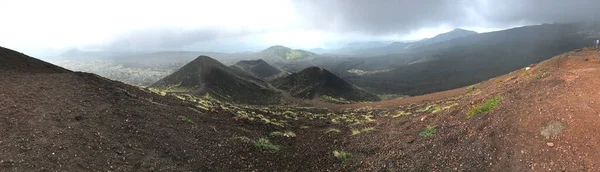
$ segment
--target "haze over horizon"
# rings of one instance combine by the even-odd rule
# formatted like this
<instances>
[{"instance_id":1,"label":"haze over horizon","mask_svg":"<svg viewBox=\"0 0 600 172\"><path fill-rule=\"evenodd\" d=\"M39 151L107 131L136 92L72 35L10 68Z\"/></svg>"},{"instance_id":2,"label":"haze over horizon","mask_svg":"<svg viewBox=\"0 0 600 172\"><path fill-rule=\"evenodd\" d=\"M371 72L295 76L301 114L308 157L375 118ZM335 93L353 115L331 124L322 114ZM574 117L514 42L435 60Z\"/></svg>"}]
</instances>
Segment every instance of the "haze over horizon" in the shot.
<instances>
[{"instance_id":1,"label":"haze over horizon","mask_svg":"<svg viewBox=\"0 0 600 172\"><path fill-rule=\"evenodd\" d=\"M558 22L563 23L592 21L600 12L595 8L600 5L600 1L586 0L571 2L556 0L539 0L527 1L511 0L499 2L489 0L463 1L370 1L269 0L249 1L228 0L218 1L171 1L167 2L151 1L77 1L73 0L39 1L34 0L12 1L1 0L0 13L4 25L0 29L0 45L20 51L30 55L43 57L55 55L72 48L91 50L124 51L149 51L172 50L227 52L257 51L272 45L284 45L289 47L302 49L321 48L337 48L346 43L368 41L402 41L428 38L458 28L482 32L496 31L519 26ZM37 13L30 13L21 9L28 9Z\"/></svg>"}]
</instances>

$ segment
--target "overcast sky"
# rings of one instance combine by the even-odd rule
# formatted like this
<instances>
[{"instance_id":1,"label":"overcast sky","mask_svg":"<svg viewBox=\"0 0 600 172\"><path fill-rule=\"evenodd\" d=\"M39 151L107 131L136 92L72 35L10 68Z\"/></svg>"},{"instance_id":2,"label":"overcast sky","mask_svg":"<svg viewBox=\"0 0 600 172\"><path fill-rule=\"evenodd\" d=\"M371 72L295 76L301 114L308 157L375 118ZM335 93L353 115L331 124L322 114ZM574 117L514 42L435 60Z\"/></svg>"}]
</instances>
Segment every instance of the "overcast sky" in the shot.
<instances>
[{"instance_id":1,"label":"overcast sky","mask_svg":"<svg viewBox=\"0 0 600 172\"><path fill-rule=\"evenodd\" d=\"M558 22L562 23L597 20L600 18L600 0L403 0L193 0L188 1L178 0L159 1L145 0L99 0L95 1L75 0L0 0L0 46L11 48L36 56L42 56L73 47L98 50L117 50L121 51L136 50L193 50L226 52L256 50L277 44L306 49L321 47L328 48L335 48L345 43L357 41L391 41L412 40L430 37L457 28L462 28L482 32L486 32L526 25Z\"/></svg>"}]
</instances>

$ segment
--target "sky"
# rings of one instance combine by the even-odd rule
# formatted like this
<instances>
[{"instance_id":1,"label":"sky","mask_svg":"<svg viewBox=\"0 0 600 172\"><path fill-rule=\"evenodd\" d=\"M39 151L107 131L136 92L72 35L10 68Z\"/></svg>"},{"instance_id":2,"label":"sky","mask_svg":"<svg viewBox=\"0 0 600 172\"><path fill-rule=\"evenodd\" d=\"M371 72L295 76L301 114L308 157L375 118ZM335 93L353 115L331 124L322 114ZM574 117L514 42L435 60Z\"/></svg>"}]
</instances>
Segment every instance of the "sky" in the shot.
<instances>
[{"instance_id":1,"label":"sky","mask_svg":"<svg viewBox=\"0 0 600 172\"><path fill-rule=\"evenodd\" d=\"M0 46L17 50L33 56L49 56L73 48L88 50L121 51L146 51L179 50L227 52L256 51L274 45L283 45L294 48L308 49L315 48L338 48L346 43L366 41L399 41L416 40L429 37L458 28L473 30L479 32L487 32L528 25L548 23L565 23L598 20L600 16L600 1L596 0L412 0L238 0L175 0L163 1L141 0L0 0Z\"/></svg>"}]
</instances>

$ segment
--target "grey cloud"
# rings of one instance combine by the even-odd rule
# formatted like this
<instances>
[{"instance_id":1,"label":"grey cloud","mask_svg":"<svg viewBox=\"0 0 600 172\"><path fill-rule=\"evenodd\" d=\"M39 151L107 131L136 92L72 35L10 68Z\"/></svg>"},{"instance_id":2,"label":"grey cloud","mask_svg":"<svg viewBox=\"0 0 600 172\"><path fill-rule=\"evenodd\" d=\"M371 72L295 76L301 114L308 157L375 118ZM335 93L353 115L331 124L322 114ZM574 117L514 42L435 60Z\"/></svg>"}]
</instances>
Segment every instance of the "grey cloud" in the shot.
<instances>
[{"instance_id":1,"label":"grey cloud","mask_svg":"<svg viewBox=\"0 0 600 172\"><path fill-rule=\"evenodd\" d=\"M404 35L422 28L435 27L442 25L453 27L505 28L517 25L523 25L549 23L557 22L564 23L596 20L600 19L600 0L454 0L296 0L291 0L302 21L296 21L301 24L300 28L282 28L286 29L302 29L323 31L343 37L341 41L352 41L358 38L347 35L358 35L371 38L385 36L392 34ZM261 34L272 32L276 30L253 30L241 29L235 32L222 30L218 28L210 28L189 30L174 28L155 28L146 30L130 32L117 36L115 40L109 43L106 49L119 50L149 50L208 49L218 51L241 51L258 49L263 43L257 41Z\"/></svg>"},{"instance_id":2,"label":"grey cloud","mask_svg":"<svg viewBox=\"0 0 600 172\"><path fill-rule=\"evenodd\" d=\"M138 30L129 32L116 36L116 39L112 41L105 46L105 49L116 50L174 50L181 49L187 46L209 42L216 40L234 38L251 34L253 33L247 30L242 30L238 32L225 31L217 28L203 29L188 29L166 28L158 28L156 29Z\"/></svg>"},{"instance_id":3,"label":"grey cloud","mask_svg":"<svg viewBox=\"0 0 600 172\"><path fill-rule=\"evenodd\" d=\"M409 1L405 0L297 0L293 2L300 12L305 15L307 21L312 21L312 27L319 29L346 32L357 32L369 34L377 34L404 33L426 27L435 27L442 24L454 27L474 26L479 27L507 27L517 24L536 24L558 22L563 23L596 20L600 17L600 0L578 0L574 1L560 0L413 0Z\"/></svg>"}]
</instances>

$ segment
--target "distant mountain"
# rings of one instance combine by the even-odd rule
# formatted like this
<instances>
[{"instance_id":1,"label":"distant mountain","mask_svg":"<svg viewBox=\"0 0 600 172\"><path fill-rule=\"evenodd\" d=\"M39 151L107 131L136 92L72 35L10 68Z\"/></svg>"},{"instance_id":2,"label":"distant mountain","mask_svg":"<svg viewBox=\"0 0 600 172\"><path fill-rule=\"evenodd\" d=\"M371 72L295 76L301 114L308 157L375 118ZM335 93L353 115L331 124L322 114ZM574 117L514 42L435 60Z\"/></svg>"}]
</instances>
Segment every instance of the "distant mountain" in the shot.
<instances>
[{"instance_id":1,"label":"distant mountain","mask_svg":"<svg viewBox=\"0 0 600 172\"><path fill-rule=\"evenodd\" d=\"M416 42L412 44L409 48L415 48L420 46L429 45L435 43L437 43L455 39L467 36L475 35L478 34L477 32L468 30L461 29L457 28L449 32L443 33L435 36L435 37Z\"/></svg>"},{"instance_id":2,"label":"distant mountain","mask_svg":"<svg viewBox=\"0 0 600 172\"><path fill-rule=\"evenodd\" d=\"M322 48L313 48L315 49L311 49L308 51L318 54L324 54L331 53L331 50L329 50Z\"/></svg>"},{"instance_id":3,"label":"distant mountain","mask_svg":"<svg viewBox=\"0 0 600 172\"><path fill-rule=\"evenodd\" d=\"M305 59L311 57L318 55L317 54L303 50L296 49L292 49L284 46L279 45L275 45L268 48L260 52L260 55L271 56L277 57L283 59L290 60L294 60Z\"/></svg>"},{"instance_id":4,"label":"distant mountain","mask_svg":"<svg viewBox=\"0 0 600 172\"><path fill-rule=\"evenodd\" d=\"M32 73L58 73L71 72L68 70L51 64L15 51L2 47L0 47L0 71L4 70L13 71Z\"/></svg>"},{"instance_id":5,"label":"distant mountain","mask_svg":"<svg viewBox=\"0 0 600 172\"><path fill-rule=\"evenodd\" d=\"M501 31L465 36L411 49L409 53L397 56L406 59L410 57L411 61L398 61L398 66L389 71L370 75L356 76L345 78L353 83L370 90L378 90L382 93L393 93L411 95L418 95L456 88L472 84L497 76L502 75L537 62L545 60L557 54L591 45L595 37L589 33L598 33L600 29L600 24L593 25L571 24L547 24L541 25L521 27ZM396 57L385 57L377 60L382 61L394 62ZM468 33L463 31L458 31L455 33ZM442 39L448 36L441 36Z\"/></svg>"},{"instance_id":6,"label":"distant mountain","mask_svg":"<svg viewBox=\"0 0 600 172\"><path fill-rule=\"evenodd\" d=\"M377 101L380 99L375 95L367 92L343 80L327 70L317 67L311 67L285 77L274 80L273 82L276 87L290 92L292 96L305 99L311 99L318 98L324 101L335 103L344 103L368 101Z\"/></svg>"},{"instance_id":7,"label":"distant mountain","mask_svg":"<svg viewBox=\"0 0 600 172\"><path fill-rule=\"evenodd\" d=\"M274 104L280 102L280 94L267 88L265 83L260 79L250 76L243 72L236 71L207 56L199 56L199 57L182 67L178 70L155 83L150 87L171 92L187 92L197 94L203 94L208 93L212 96L225 100L237 103L248 104Z\"/></svg>"},{"instance_id":8,"label":"distant mountain","mask_svg":"<svg viewBox=\"0 0 600 172\"><path fill-rule=\"evenodd\" d=\"M240 61L230 67L238 68L256 77L263 79L271 78L272 77L277 76L283 73L282 71L270 65L262 59L257 59L259 60L244 60Z\"/></svg>"},{"instance_id":9,"label":"distant mountain","mask_svg":"<svg viewBox=\"0 0 600 172\"><path fill-rule=\"evenodd\" d=\"M334 51L334 52L344 54L354 54L363 50L379 48L381 48L389 45L388 43L371 41L372 42L355 42L347 44L341 48Z\"/></svg>"},{"instance_id":10,"label":"distant mountain","mask_svg":"<svg viewBox=\"0 0 600 172\"><path fill-rule=\"evenodd\" d=\"M454 39L478 34L477 32L461 29L454 29L452 31L436 35L435 37L423 39L422 40L407 42L393 42L388 45L378 47L359 49L353 52L353 54L360 55L385 55L401 53L407 53L416 48L450 40Z\"/></svg>"}]
</instances>

